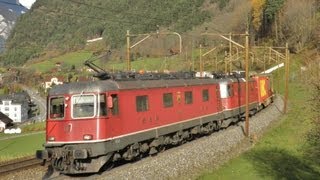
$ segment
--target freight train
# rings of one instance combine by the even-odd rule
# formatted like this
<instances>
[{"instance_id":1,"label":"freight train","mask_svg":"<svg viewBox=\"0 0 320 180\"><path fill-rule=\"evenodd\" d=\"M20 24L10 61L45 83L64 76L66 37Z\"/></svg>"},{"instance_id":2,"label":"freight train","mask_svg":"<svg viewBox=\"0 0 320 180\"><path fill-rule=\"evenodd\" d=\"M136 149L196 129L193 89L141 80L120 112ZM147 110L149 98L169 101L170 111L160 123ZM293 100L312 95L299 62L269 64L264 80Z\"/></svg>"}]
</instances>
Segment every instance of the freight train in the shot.
<instances>
[{"instance_id":1,"label":"freight train","mask_svg":"<svg viewBox=\"0 0 320 180\"><path fill-rule=\"evenodd\" d=\"M51 167L57 172L68 174L93 173L97 172L104 166L122 160L133 160L144 155L153 155L169 146L178 145L200 135L208 134L237 122L243 118L245 113L245 80L238 72L228 76L218 75L212 78L196 78L194 73L158 74L136 74L104 76L104 80L88 82L77 82L54 86L50 91L47 98L46 143L44 144L45 150L37 150L36 157L45 161L49 161ZM250 76L249 85L249 109L251 115L270 104L274 96L270 77L266 75Z\"/></svg>"}]
</instances>

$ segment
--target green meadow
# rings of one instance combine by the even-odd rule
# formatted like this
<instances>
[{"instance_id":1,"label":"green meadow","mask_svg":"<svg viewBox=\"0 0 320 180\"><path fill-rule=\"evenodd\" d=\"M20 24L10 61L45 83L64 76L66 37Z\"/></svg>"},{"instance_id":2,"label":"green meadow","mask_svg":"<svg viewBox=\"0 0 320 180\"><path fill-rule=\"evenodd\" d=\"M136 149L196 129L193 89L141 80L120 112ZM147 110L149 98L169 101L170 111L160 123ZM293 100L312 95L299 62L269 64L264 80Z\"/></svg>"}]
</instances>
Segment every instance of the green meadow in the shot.
<instances>
[{"instance_id":1,"label":"green meadow","mask_svg":"<svg viewBox=\"0 0 320 180\"><path fill-rule=\"evenodd\" d=\"M0 136L0 162L10 160L27 156L31 156L35 155L35 151L39 149L43 149L42 145L45 141L45 134L44 132L40 132L36 134L34 134L8 135L4 135Z\"/></svg>"}]
</instances>

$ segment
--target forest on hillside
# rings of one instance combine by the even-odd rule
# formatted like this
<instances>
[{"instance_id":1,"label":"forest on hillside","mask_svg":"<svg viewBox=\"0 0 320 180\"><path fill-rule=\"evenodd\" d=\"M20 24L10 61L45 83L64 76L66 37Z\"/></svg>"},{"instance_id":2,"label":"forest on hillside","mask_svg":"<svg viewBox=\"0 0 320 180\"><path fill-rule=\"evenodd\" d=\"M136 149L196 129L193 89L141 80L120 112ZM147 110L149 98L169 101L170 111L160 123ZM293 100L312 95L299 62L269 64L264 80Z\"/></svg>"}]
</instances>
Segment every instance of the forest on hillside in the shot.
<instances>
[{"instance_id":1,"label":"forest on hillside","mask_svg":"<svg viewBox=\"0 0 320 180\"><path fill-rule=\"evenodd\" d=\"M160 31L174 31L183 34L197 32L204 28L218 32L243 32L247 29L250 29L251 44L257 44L282 45L288 41L292 52L298 52L313 40L313 45L317 45L316 33L319 28L319 2L315 0L200 0L141 0L137 1L125 0L97 0L93 1L87 0L82 1L76 0L37 0L30 11L20 17L6 44L6 50L0 57L0 64L5 65L22 65L32 59L44 56L50 52L54 51L60 54L85 48L86 40L99 37L105 38L101 49L120 49L125 43L126 30L136 33L147 33Z\"/></svg>"},{"instance_id":2,"label":"forest on hillside","mask_svg":"<svg viewBox=\"0 0 320 180\"><path fill-rule=\"evenodd\" d=\"M165 0L160 1L156 0L142 0L138 1L124 0L100 0L92 1L88 0L84 1L74 0L57 0L53 1L49 0L38 0L33 6L31 10L19 19L7 43L8 50L2 59L3 64L24 64L28 59L39 56L43 50L49 49L57 49L63 51L70 51L78 49L85 45L86 40L98 37L104 37L107 45L113 48L117 48L124 42L126 29L139 33L145 33L157 30L159 26L173 29L182 32L191 29L192 27L200 24L210 17L209 12L200 10L204 0L181 0L177 1Z\"/></svg>"}]
</instances>

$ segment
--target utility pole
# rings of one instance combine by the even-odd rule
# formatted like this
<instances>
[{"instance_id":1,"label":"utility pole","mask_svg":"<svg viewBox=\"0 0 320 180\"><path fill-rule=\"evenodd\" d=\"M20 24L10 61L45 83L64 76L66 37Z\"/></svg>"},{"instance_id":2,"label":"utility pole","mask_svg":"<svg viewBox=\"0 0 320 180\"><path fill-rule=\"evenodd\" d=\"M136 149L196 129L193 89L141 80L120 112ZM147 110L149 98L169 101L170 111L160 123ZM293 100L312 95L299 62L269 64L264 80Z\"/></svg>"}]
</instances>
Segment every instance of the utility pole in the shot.
<instances>
[{"instance_id":1,"label":"utility pole","mask_svg":"<svg viewBox=\"0 0 320 180\"><path fill-rule=\"evenodd\" d=\"M200 57L199 55L200 59L200 77L202 77L203 70L202 63L202 44L200 44Z\"/></svg>"},{"instance_id":2,"label":"utility pole","mask_svg":"<svg viewBox=\"0 0 320 180\"><path fill-rule=\"evenodd\" d=\"M287 103L288 99L289 83L289 67L290 63L289 56L288 43L286 43L285 56L285 89L284 104L283 113L287 113Z\"/></svg>"},{"instance_id":3,"label":"utility pole","mask_svg":"<svg viewBox=\"0 0 320 180\"><path fill-rule=\"evenodd\" d=\"M245 34L233 34L231 35L245 36L245 46L242 45L234 41L230 38L225 37L223 34L211 33L204 33L200 35L211 35L220 37L223 39L228 40L226 41L233 43L231 44L242 48L245 49L245 70L246 78L245 76L246 82L246 96L245 101L246 99L245 106L246 111L245 114L246 119L245 122L245 134L248 138L249 134L249 36L248 29ZM227 71L227 62L225 58L225 71ZM228 35L230 35L229 33Z\"/></svg>"},{"instance_id":4,"label":"utility pole","mask_svg":"<svg viewBox=\"0 0 320 180\"><path fill-rule=\"evenodd\" d=\"M161 34L166 35L174 35L178 36L179 40L179 52L181 55L182 51L182 38L180 34L176 32L165 32L161 33L157 32L158 33L139 34L130 34L130 32L128 29L126 34L127 44L127 70L130 71L131 71L131 66L130 53L130 49L131 49L148 39L150 37L155 35L157 36ZM130 39L131 35L132 37L137 36L145 36L144 38L132 45L130 45Z\"/></svg>"},{"instance_id":5,"label":"utility pole","mask_svg":"<svg viewBox=\"0 0 320 180\"><path fill-rule=\"evenodd\" d=\"M227 55L228 56L227 51L226 50L225 53L224 61L225 71L226 75L228 71L228 61L227 63L228 59Z\"/></svg>"},{"instance_id":6,"label":"utility pole","mask_svg":"<svg viewBox=\"0 0 320 180\"><path fill-rule=\"evenodd\" d=\"M229 41L229 59L230 57L229 61L230 71L228 72L232 72L232 43L233 42ZM229 39L232 40L232 34L230 31Z\"/></svg>"},{"instance_id":7,"label":"utility pole","mask_svg":"<svg viewBox=\"0 0 320 180\"><path fill-rule=\"evenodd\" d=\"M130 32L128 29L127 32L126 36L127 42L127 71L131 71L131 63L130 60L131 62L130 57Z\"/></svg>"},{"instance_id":8,"label":"utility pole","mask_svg":"<svg viewBox=\"0 0 320 180\"><path fill-rule=\"evenodd\" d=\"M245 104L246 102L245 121L245 134L248 138L249 136L249 36L248 31L246 31L245 42L245 74L246 83L245 85L246 89Z\"/></svg>"}]
</instances>

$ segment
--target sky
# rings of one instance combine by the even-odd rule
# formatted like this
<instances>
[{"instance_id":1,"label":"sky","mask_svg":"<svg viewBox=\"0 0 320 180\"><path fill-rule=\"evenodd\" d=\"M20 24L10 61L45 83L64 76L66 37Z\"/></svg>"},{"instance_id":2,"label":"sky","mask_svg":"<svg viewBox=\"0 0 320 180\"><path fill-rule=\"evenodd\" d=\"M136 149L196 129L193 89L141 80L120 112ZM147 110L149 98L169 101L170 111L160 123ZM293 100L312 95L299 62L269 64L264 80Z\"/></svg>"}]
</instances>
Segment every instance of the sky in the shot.
<instances>
[{"instance_id":1,"label":"sky","mask_svg":"<svg viewBox=\"0 0 320 180\"><path fill-rule=\"evenodd\" d=\"M27 8L30 9L32 5L36 0L19 0L20 3Z\"/></svg>"}]
</instances>

